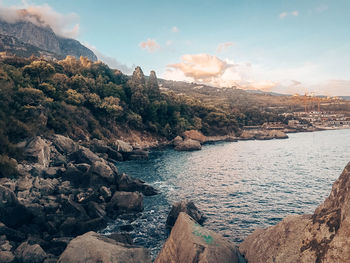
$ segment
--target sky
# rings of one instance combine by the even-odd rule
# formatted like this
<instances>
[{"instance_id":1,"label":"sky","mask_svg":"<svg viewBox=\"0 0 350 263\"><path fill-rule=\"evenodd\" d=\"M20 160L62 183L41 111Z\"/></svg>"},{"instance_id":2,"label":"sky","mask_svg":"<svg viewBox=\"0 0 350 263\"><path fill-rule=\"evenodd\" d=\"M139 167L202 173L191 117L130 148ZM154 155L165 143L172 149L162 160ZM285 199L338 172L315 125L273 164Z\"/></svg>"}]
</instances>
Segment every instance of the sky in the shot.
<instances>
[{"instance_id":1,"label":"sky","mask_svg":"<svg viewBox=\"0 0 350 263\"><path fill-rule=\"evenodd\" d=\"M96 52L99 58L112 67L121 69L125 74L131 74L136 65L140 65L147 76L152 69L156 71L158 77L207 84L219 87L237 87L247 89L258 89L289 94L321 94L330 96L343 95L350 96L350 0L271 0L267 1L255 0L181 0L174 1L164 0L135 0L131 1L111 0L21 0L0 0L0 17L11 19L9 10L24 8L41 15L57 34L75 38Z\"/></svg>"}]
</instances>

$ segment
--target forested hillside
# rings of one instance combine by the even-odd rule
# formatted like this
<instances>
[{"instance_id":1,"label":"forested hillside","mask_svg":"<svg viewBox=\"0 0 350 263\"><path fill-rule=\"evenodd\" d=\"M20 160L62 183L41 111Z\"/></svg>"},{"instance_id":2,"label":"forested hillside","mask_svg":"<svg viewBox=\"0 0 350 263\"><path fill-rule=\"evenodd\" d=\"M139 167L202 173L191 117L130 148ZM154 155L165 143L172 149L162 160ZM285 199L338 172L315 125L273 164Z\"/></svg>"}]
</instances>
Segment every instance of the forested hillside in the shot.
<instances>
[{"instance_id":1,"label":"forested hillside","mask_svg":"<svg viewBox=\"0 0 350 263\"><path fill-rule=\"evenodd\" d=\"M76 140L88 141L94 138L110 140L119 136L122 131L135 130L170 139L186 130L193 129L199 130L208 135L220 135L236 133L242 125L260 124L267 120L274 120L278 117L271 113L263 113L254 107L246 108L244 112L234 107L229 110L216 106L203 104L200 100L187 96L181 96L171 92L164 93L160 92L155 72L151 72L149 77L145 77L140 67L137 67L131 77L124 75L120 71L111 69L101 62L92 62L85 58L78 60L73 57L69 56L65 59L57 62L34 58L4 57L0 63L0 152L2 161L7 160L7 156L19 158L18 149L14 145L29 137L37 135L48 135L54 133L66 135Z\"/></svg>"}]
</instances>

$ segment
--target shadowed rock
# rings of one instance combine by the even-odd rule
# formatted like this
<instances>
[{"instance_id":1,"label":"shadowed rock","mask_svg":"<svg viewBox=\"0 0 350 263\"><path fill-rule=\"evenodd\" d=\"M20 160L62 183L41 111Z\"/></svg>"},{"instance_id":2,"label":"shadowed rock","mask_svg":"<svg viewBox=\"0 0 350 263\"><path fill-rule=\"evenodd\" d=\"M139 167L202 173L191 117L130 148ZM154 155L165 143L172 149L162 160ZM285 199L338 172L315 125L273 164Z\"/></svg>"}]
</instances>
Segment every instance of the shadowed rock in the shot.
<instances>
[{"instance_id":1,"label":"shadowed rock","mask_svg":"<svg viewBox=\"0 0 350 263\"><path fill-rule=\"evenodd\" d=\"M183 212L190 216L192 218L201 225L204 222L205 218L204 216L198 209L192 201L184 200L173 204L173 205L171 210L167 218L166 224L169 228L173 227L180 213Z\"/></svg>"}]
</instances>

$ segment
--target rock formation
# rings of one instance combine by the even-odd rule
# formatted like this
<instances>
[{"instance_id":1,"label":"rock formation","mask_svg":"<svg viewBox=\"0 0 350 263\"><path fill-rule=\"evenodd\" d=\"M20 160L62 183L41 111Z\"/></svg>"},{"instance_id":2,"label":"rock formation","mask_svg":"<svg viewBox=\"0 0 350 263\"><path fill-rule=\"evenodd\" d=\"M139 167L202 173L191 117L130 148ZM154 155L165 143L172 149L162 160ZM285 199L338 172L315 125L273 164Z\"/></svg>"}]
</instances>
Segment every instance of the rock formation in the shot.
<instances>
[{"instance_id":1,"label":"rock formation","mask_svg":"<svg viewBox=\"0 0 350 263\"><path fill-rule=\"evenodd\" d=\"M326 263L337 262L349 262L350 258L350 241L349 237L350 233L350 162L345 168L341 175L333 185L332 190L329 196L315 211L313 215L301 215L289 216L277 225L264 229L258 229L248 236L240 246L241 253L244 254L249 263L281 262L285 263L292 262L322 262Z\"/></svg>"},{"instance_id":2,"label":"rock formation","mask_svg":"<svg viewBox=\"0 0 350 263\"><path fill-rule=\"evenodd\" d=\"M238 250L235 245L231 243L218 234L203 227L202 227L188 215L182 212L181 212L178 217L169 237L165 243L161 251L157 257L154 263L175 263L182 262L205 263L229 263L227 262L233 263L238 262L239 256Z\"/></svg>"},{"instance_id":3,"label":"rock formation","mask_svg":"<svg viewBox=\"0 0 350 263\"><path fill-rule=\"evenodd\" d=\"M30 51L32 51L34 55L41 54L61 59L69 55L74 56L78 58L82 56L86 57L92 61L97 61L96 55L89 49L81 44L79 41L58 36L54 32L48 25L37 25L28 21L18 21L14 23L9 23L0 19L0 35L11 36L13 40L11 44L8 40L7 43L7 49L1 51L8 51L17 55L30 56ZM22 52L17 48L17 44L25 47L28 52Z\"/></svg>"}]
</instances>

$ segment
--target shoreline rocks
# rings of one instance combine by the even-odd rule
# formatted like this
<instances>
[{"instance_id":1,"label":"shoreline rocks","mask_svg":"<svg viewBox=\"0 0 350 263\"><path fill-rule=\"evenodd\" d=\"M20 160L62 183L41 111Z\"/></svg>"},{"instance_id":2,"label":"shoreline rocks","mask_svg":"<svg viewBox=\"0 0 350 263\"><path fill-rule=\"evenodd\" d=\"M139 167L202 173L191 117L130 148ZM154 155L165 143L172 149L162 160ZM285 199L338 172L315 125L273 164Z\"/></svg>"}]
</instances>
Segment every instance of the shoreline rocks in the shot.
<instances>
[{"instance_id":1,"label":"shoreline rocks","mask_svg":"<svg viewBox=\"0 0 350 263\"><path fill-rule=\"evenodd\" d=\"M101 141L93 140L89 147L99 153L97 153L62 135L52 135L46 138L35 137L20 145L24 146L25 159L18 164L19 177L15 179L5 178L0 178L0 233L4 239L0 244L11 244L6 246L7 250L0 254L1 260L12 262L14 257L19 262L51 262L55 262L72 238L90 231L97 231L103 229L108 222L124 214L136 214L143 210L143 195L154 195L159 192L151 186L142 181L120 173L113 163L109 161L109 153L115 150ZM134 147L130 153L136 153Z\"/></svg>"}]
</instances>

